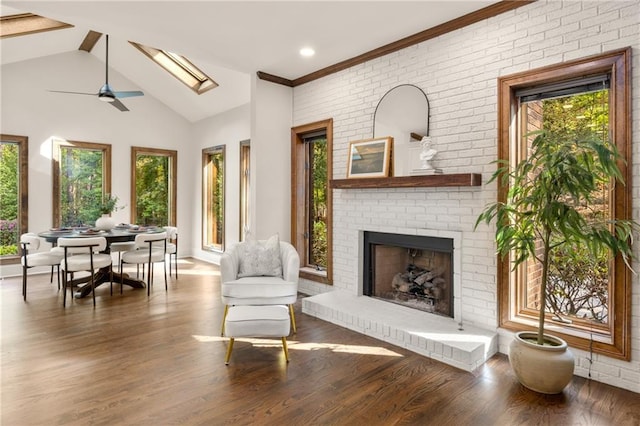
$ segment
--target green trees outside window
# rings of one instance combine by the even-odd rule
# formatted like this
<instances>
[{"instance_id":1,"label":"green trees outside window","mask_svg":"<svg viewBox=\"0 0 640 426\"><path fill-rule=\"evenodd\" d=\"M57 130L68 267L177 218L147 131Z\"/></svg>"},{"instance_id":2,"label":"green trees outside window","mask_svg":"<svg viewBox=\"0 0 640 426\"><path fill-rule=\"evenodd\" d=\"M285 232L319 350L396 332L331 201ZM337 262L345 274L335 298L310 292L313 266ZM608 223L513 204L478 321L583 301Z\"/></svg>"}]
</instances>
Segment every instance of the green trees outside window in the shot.
<instances>
[{"instance_id":1,"label":"green trees outside window","mask_svg":"<svg viewBox=\"0 0 640 426\"><path fill-rule=\"evenodd\" d=\"M18 244L20 231L19 226L18 208L19 186L19 145L11 141L6 141L2 140L0 144L0 256L13 255L18 255Z\"/></svg>"},{"instance_id":2,"label":"green trees outside window","mask_svg":"<svg viewBox=\"0 0 640 426\"><path fill-rule=\"evenodd\" d=\"M164 156L152 155L138 155L136 159L135 179L136 199L136 212L135 223L143 225L156 225L163 226L169 223L169 200L170 196L169 185L169 158Z\"/></svg>"},{"instance_id":3,"label":"green trees outside window","mask_svg":"<svg viewBox=\"0 0 640 426\"><path fill-rule=\"evenodd\" d=\"M215 177L210 188L211 193L211 206L213 209L213 219L211 228L212 232L212 237L211 242L216 246L221 247L223 243L224 227L224 157L223 153L219 152L212 155L212 167L215 171Z\"/></svg>"},{"instance_id":4,"label":"green trees outside window","mask_svg":"<svg viewBox=\"0 0 640 426\"><path fill-rule=\"evenodd\" d=\"M131 156L131 176L132 182L131 205L131 221L136 224L148 226L152 225L159 226L176 226L177 220L176 213L177 193L177 151L153 148L139 147L132 147Z\"/></svg>"},{"instance_id":5,"label":"green trees outside window","mask_svg":"<svg viewBox=\"0 0 640 426\"><path fill-rule=\"evenodd\" d=\"M308 164L309 188L308 213L310 234L309 239L309 263L319 268L327 268L327 183L328 179L327 174L327 149L326 136L322 136L305 141L308 145L309 159Z\"/></svg>"},{"instance_id":6,"label":"green trees outside window","mask_svg":"<svg viewBox=\"0 0 640 426\"><path fill-rule=\"evenodd\" d=\"M103 197L111 192L111 145L55 139L53 143L53 227L94 226L96 220L103 215L101 209Z\"/></svg>"},{"instance_id":7,"label":"green trees outside window","mask_svg":"<svg viewBox=\"0 0 640 426\"><path fill-rule=\"evenodd\" d=\"M61 149L60 173L60 210L61 226L68 227L85 225L91 227L102 214L100 208L102 201L104 189L103 180L103 155L101 150L78 149L71 147L65 147Z\"/></svg>"},{"instance_id":8,"label":"green trees outside window","mask_svg":"<svg viewBox=\"0 0 640 426\"><path fill-rule=\"evenodd\" d=\"M250 148L250 140L240 141L240 177L239 210L240 214L239 221L239 241L244 241L248 230L250 229Z\"/></svg>"},{"instance_id":9,"label":"green trees outside window","mask_svg":"<svg viewBox=\"0 0 640 426\"><path fill-rule=\"evenodd\" d=\"M607 325L609 317L609 299L610 253L602 252L596 257L591 256L584 243L569 247L565 246L552 252L547 286L556 290L547 293L546 308L551 315L578 323L585 320L596 324ZM528 102L522 105L526 131L541 129L568 139L578 137L604 139L609 138L609 90L605 89L584 93ZM610 204L611 182L599 185L596 193L592 194L592 203L579 206L579 210L592 222L611 220L611 208ZM536 277L535 264L530 264L522 279L526 282L526 308L537 309L537 300L532 296L538 292L538 282L527 277Z\"/></svg>"},{"instance_id":10,"label":"green trees outside window","mask_svg":"<svg viewBox=\"0 0 640 426\"><path fill-rule=\"evenodd\" d=\"M205 250L224 250L224 218L225 184L224 178L225 170L225 146L212 147L202 150L203 168L203 212L202 217L203 241L202 245Z\"/></svg>"}]
</instances>

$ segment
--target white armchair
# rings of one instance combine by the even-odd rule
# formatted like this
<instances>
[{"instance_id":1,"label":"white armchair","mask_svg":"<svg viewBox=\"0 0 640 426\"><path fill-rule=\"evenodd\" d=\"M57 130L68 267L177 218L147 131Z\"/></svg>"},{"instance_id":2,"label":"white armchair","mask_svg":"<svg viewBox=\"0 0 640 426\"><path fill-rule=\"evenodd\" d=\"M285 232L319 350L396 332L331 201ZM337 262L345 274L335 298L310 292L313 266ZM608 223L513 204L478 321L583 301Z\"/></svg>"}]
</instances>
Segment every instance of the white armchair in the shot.
<instances>
[{"instance_id":1,"label":"white armchair","mask_svg":"<svg viewBox=\"0 0 640 426\"><path fill-rule=\"evenodd\" d=\"M224 335L224 326L229 306L242 305L288 305L293 332L296 331L295 319L293 305L297 299L299 268L299 256L294 247L288 242L278 241L278 237L274 236L268 240L250 241L237 243L229 247L221 257L220 265L221 271L221 296L225 309L222 321L222 330L220 334Z\"/></svg>"}]
</instances>

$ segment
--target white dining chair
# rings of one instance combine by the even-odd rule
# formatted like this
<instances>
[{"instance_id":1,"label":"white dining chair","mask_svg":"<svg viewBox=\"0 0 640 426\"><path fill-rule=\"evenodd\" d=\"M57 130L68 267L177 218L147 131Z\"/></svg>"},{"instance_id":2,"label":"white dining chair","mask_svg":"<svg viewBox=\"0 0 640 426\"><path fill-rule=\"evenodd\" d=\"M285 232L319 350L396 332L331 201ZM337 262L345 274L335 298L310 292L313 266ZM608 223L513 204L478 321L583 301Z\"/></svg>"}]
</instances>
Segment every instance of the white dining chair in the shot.
<instances>
[{"instance_id":1,"label":"white dining chair","mask_svg":"<svg viewBox=\"0 0 640 426\"><path fill-rule=\"evenodd\" d=\"M91 292L92 294L94 308L95 306L95 272L101 268L108 267L110 272L110 284L112 287L113 281L113 272L111 255L103 252L106 250L107 242L105 237L64 237L58 239L57 243L64 251L64 256L60 265L63 272L63 288L64 292L63 301L63 306L66 306L66 287L70 287L71 296L73 299L73 280L69 283L67 275L77 272L86 271L90 273Z\"/></svg>"},{"instance_id":2,"label":"white dining chair","mask_svg":"<svg viewBox=\"0 0 640 426\"><path fill-rule=\"evenodd\" d=\"M177 252L178 248L178 228L171 226L167 226L163 227L167 233L167 247L166 251L169 258L169 277L172 273L171 263L171 259L173 256L173 263L175 271L175 276L177 280L178 276Z\"/></svg>"},{"instance_id":3,"label":"white dining chair","mask_svg":"<svg viewBox=\"0 0 640 426\"><path fill-rule=\"evenodd\" d=\"M157 233L144 233L136 235L135 240L136 250L123 252L121 262L124 263L140 265L148 265L147 274L147 287L148 297L150 294L150 288L153 282L153 264L162 262L163 266L165 285L165 291L168 290L166 266L166 258L167 232L161 232Z\"/></svg>"},{"instance_id":4,"label":"white dining chair","mask_svg":"<svg viewBox=\"0 0 640 426\"><path fill-rule=\"evenodd\" d=\"M20 243L22 250L21 260L22 268L22 290L23 298L26 302L27 288L27 270L34 267L41 266L50 266L53 274L53 268L57 269L58 290L60 287L60 265L63 255L60 251L50 250L46 252L34 252L40 248L41 240L35 233L26 233L21 235L20 239ZM50 276L52 282L53 275Z\"/></svg>"}]
</instances>

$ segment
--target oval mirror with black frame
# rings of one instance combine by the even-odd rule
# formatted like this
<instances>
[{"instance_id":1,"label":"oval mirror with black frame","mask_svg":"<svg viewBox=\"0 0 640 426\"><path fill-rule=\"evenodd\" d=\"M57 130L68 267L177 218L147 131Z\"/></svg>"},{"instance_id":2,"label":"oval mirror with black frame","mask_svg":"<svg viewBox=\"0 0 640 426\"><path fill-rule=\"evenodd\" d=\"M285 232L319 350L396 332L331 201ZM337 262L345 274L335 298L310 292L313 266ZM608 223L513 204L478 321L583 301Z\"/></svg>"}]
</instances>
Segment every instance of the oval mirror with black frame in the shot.
<instances>
[{"instance_id":1,"label":"oval mirror with black frame","mask_svg":"<svg viewBox=\"0 0 640 426\"><path fill-rule=\"evenodd\" d=\"M412 155L419 155L421 149L420 140L423 136L428 136L429 128L429 104L425 92L417 86L410 84L402 84L391 89L382 97L377 106L374 115L373 136L376 138L389 136L393 137L393 176L408 176L411 170L410 164Z\"/></svg>"}]
</instances>

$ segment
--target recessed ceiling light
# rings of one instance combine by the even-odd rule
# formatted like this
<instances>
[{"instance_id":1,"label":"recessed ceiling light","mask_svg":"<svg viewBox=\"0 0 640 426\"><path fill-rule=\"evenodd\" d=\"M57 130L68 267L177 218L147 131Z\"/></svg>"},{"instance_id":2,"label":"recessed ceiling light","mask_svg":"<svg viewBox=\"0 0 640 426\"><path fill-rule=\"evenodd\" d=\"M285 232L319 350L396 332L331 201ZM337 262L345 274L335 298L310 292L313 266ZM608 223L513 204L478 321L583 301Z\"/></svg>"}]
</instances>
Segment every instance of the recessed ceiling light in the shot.
<instances>
[{"instance_id":1,"label":"recessed ceiling light","mask_svg":"<svg viewBox=\"0 0 640 426\"><path fill-rule=\"evenodd\" d=\"M300 50L299 52L301 56L306 57L310 57L314 55L315 53L314 49L313 49L309 47L305 47L301 49Z\"/></svg>"}]
</instances>

